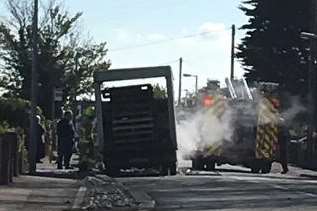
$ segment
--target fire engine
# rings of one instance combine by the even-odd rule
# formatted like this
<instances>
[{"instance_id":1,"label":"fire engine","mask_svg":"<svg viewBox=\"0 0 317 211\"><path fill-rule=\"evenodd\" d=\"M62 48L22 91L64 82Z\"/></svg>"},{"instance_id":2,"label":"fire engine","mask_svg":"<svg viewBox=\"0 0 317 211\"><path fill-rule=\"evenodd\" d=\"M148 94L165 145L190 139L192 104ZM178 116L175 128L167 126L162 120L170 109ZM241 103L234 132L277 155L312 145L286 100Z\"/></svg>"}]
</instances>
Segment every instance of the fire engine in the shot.
<instances>
[{"instance_id":1,"label":"fire engine","mask_svg":"<svg viewBox=\"0 0 317 211\"><path fill-rule=\"evenodd\" d=\"M272 162L276 157L278 146L279 103L277 94L278 84L263 82L258 84L256 88L250 89L247 83L244 79L234 80L226 79L226 88L221 89L218 81L209 81L206 88L201 91L198 98L201 112L203 112L202 118L200 124L200 132L201 136L195 150L191 153L190 157L192 161L193 169L200 170L213 170L216 164L219 165L223 164L242 165L249 168L255 173L261 172L266 173L270 172ZM215 129L214 124L218 124L221 127ZM204 134L207 130L208 134Z\"/></svg>"}]
</instances>

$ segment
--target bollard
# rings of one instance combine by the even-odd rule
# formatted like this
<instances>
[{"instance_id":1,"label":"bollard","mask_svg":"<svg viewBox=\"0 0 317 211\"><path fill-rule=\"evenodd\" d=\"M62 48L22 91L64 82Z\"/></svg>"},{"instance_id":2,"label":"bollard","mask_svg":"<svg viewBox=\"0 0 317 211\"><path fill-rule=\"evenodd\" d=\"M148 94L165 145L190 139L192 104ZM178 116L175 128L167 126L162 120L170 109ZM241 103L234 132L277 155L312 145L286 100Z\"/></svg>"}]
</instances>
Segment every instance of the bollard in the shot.
<instances>
[{"instance_id":1,"label":"bollard","mask_svg":"<svg viewBox=\"0 0 317 211\"><path fill-rule=\"evenodd\" d=\"M13 176L18 176L19 172L18 163L18 154L19 156L18 147L18 137L16 133L12 132L8 132L0 136L0 185L6 185L13 181Z\"/></svg>"},{"instance_id":2,"label":"bollard","mask_svg":"<svg viewBox=\"0 0 317 211\"><path fill-rule=\"evenodd\" d=\"M6 138L9 142L11 149L10 153L11 167L11 175L14 176L18 176L19 174L19 163L18 165L19 157L18 141L18 137L16 133L14 132L9 132L5 134L5 140Z\"/></svg>"},{"instance_id":3,"label":"bollard","mask_svg":"<svg viewBox=\"0 0 317 211\"><path fill-rule=\"evenodd\" d=\"M0 139L0 155L1 159L0 178L0 185L5 185L9 184L12 180L12 168L10 156L11 154L11 148L10 143L5 137L5 135L2 135Z\"/></svg>"}]
</instances>

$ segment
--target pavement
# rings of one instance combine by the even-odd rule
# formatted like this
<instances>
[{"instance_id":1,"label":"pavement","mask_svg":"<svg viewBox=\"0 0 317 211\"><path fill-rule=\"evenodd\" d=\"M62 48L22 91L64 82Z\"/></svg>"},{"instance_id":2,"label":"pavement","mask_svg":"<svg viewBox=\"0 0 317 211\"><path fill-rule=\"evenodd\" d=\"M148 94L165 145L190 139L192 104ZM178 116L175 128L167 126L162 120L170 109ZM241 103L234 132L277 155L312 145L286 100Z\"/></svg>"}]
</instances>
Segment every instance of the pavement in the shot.
<instances>
[{"instance_id":1,"label":"pavement","mask_svg":"<svg viewBox=\"0 0 317 211\"><path fill-rule=\"evenodd\" d=\"M69 170L56 170L56 164L49 162L48 157L42 159L42 163L37 163L37 172L34 176L21 175L18 177L14 177L13 181L10 185L4 186L0 186L0 211L31 210L29 211L41 210L62 210L71 209L75 203L80 203L76 200L79 189L81 185L79 181L80 180L72 179L78 170L76 168ZM76 163L76 156L75 156L71 163Z\"/></svg>"},{"instance_id":2,"label":"pavement","mask_svg":"<svg viewBox=\"0 0 317 211\"><path fill-rule=\"evenodd\" d=\"M0 211L18 211L22 210L29 211L49 211L64 210L72 208L76 198L80 185L77 180L65 179L50 178L46 177L30 176L19 176L21 177L14 178L14 182L7 186L0 186Z\"/></svg>"},{"instance_id":3,"label":"pavement","mask_svg":"<svg viewBox=\"0 0 317 211\"><path fill-rule=\"evenodd\" d=\"M105 175L92 174L83 178L79 174L76 165L76 155L72 161L73 169L56 169L56 164L49 162L47 158L43 159L41 163L37 164L37 173L33 176L22 175L14 178L13 183L7 186L0 186L0 211L18 211L22 210L33 211L39 210L44 211L66 210L64 211L107 210L141 210L150 208L154 208L154 203L144 192L130 191L126 187L116 180Z\"/></svg>"},{"instance_id":4,"label":"pavement","mask_svg":"<svg viewBox=\"0 0 317 211\"><path fill-rule=\"evenodd\" d=\"M57 169L57 166L56 161L49 162L48 156L41 160L42 161L41 163L37 163L37 168L36 175L39 176L47 177L64 178L68 178L70 179L75 178L79 178L78 172L79 170L78 165L79 159L79 155L75 154L73 154L72 157L70 164L72 168L73 169Z\"/></svg>"},{"instance_id":5,"label":"pavement","mask_svg":"<svg viewBox=\"0 0 317 211\"><path fill-rule=\"evenodd\" d=\"M299 177L313 178L317 179L317 171L310 170L308 169L304 169L290 164L289 167L289 172L285 175ZM282 171L280 164L276 163L273 163L271 173L278 173Z\"/></svg>"}]
</instances>

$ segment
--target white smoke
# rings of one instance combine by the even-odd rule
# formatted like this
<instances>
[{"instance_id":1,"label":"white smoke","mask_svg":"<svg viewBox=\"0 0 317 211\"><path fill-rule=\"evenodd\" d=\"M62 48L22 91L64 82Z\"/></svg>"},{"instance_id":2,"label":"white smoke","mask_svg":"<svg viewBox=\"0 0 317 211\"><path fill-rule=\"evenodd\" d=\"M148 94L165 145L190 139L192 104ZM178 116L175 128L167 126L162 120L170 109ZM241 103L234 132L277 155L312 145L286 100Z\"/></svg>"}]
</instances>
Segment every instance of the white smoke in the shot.
<instances>
[{"instance_id":1,"label":"white smoke","mask_svg":"<svg viewBox=\"0 0 317 211\"><path fill-rule=\"evenodd\" d=\"M282 116L285 120L287 122L291 123L297 116L297 115L306 111L307 111L307 108L300 102L300 98L295 96L291 97L290 98L290 105L286 110L282 112Z\"/></svg>"},{"instance_id":2,"label":"white smoke","mask_svg":"<svg viewBox=\"0 0 317 211\"><path fill-rule=\"evenodd\" d=\"M207 146L217 145L221 144L223 140L230 140L233 133L233 130L231 126L232 121L231 120L232 115L230 109L227 109L223 115L219 118L210 110L201 110L193 114L189 114L185 120L181 121L177 124L177 137L179 149L178 152L178 160L188 159L192 153L196 150L202 149Z\"/></svg>"},{"instance_id":3,"label":"white smoke","mask_svg":"<svg viewBox=\"0 0 317 211\"><path fill-rule=\"evenodd\" d=\"M194 151L206 148L206 146L212 146L227 143L227 141L232 141L235 127L235 123L249 127L252 126L256 127L257 123L256 117L258 111L255 106L259 105L260 99L264 99L261 97L257 97L254 102L235 104L235 109L226 106L224 114L219 119L212 111L213 107L208 110L203 109L194 113L188 112L183 119L178 122L176 127L177 131L177 137L179 149L178 152L178 161L182 162L183 161L189 159ZM301 103L298 97L289 97L290 106L280 114L290 127L295 122L297 115L306 111L306 107ZM270 119L266 121L272 121Z\"/></svg>"},{"instance_id":4,"label":"white smoke","mask_svg":"<svg viewBox=\"0 0 317 211\"><path fill-rule=\"evenodd\" d=\"M200 136L199 123L200 125L201 114L196 113L192 116L188 117L180 122L177 123L176 128L179 152L179 160L182 160L184 156L187 156L191 154L193 150L197 150L197 144L198 144L200 140Z\"/></svg>"}]
</instances>

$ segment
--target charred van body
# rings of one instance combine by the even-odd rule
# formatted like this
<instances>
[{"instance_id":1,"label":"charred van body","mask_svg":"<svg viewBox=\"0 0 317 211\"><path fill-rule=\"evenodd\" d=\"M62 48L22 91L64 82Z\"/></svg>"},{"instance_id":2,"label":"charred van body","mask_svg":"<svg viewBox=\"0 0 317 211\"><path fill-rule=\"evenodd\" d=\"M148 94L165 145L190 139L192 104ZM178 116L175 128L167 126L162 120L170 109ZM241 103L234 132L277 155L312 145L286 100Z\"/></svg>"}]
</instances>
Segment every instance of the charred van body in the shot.
<instances>
[{"instance_id":1,"label":"charred van body","mask_svg":"<svg viewBox=\"0 0 317 211\"><path fill-rule=\"evenodd\" d=\"M166 77L167 83L167 96L158 98L154 96L152 84L144 84L129 86L107 88L109 87L100 88L100 100L97 99L97 113L99 118L98 123L98 138L101 142L103 158L105 164L106 170L109 175L119 175L121 170L132 169L154 169L162 175L176 174L176 156L177 144L176 139L173 97L171 89L171 73L169 67L157 67L151 68L113 70L109 73L106 72L104 79L99 75L99 81L112 81L116 79L129 79L153 77ZM117 74L121 72L127 74ZM95 78L98 80L98 74Z\"/></svg>"}]
</instances>

